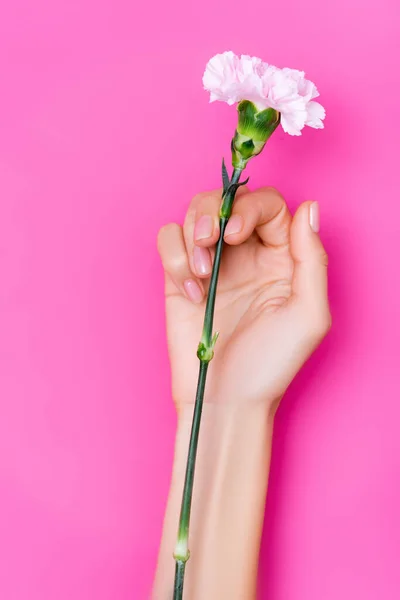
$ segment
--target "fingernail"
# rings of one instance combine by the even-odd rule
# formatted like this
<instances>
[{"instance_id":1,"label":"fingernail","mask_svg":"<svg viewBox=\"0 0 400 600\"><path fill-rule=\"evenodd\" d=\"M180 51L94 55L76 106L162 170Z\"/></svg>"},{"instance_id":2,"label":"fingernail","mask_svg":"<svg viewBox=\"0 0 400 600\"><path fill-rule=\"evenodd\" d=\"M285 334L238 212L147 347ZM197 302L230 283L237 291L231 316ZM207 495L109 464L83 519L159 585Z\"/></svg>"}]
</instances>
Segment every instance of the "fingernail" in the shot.
<instances>
[{"instance_id":1,"label":"fingernail","mask_svg":"<svg viewBox=\"0 0 400 600\"><path fill-rule=\"evenodd\" d=\"M213 233L214 226L214 222L213 218L209 215L204 215L196 222L194 232L194 239L197 241L211 237Z\"/></svg>"},{"instance_id":2,"label":"fingernail","mask_svg":"<svg viewBox=\"0 0 400 600\"><path fill-rule=\"evenodd\" d=\"M211 271L212 266L211 263L211 258L209 250L206 248L195 246L193 253L194 260L194 264L196 271L199 275L208 275Z\"/></svg>"},{"instance_id":3,"label":"fingernail","mask_svg":"<svg viewBox=\"0 0 400 600\"><path fill-rule=\"evenodd\" d=\"M185 292L190 300L195 303L199 303L203 300L203 295L202 291L200 287L196 281L191 279L188 279L184 281L183 285Z\"/></svg>"},{"instance_id":4,"label":"fingernail","mask_svg":"<svg viewBox=\"0 0 400 600\"><path fill-rule=\"evenodd\" d=\"M226 227L225 233L225 237L231 235L239 233L242 229L244 224L243 218L241 215L235 214L237 215L234 215L230 218Z\"/></svg>"},{"instance_id":5,"label":"fingernail","mask_svg":"<svg viewBox=\"0 0 400 600\"><path fill-rule=\"evenodd\" d=\"M319 206L318 202L314 202L310 204L309 211L309 221L311 229L316 233L318 233L320 228L320 217Z\"/></svg>"}]
</instances>

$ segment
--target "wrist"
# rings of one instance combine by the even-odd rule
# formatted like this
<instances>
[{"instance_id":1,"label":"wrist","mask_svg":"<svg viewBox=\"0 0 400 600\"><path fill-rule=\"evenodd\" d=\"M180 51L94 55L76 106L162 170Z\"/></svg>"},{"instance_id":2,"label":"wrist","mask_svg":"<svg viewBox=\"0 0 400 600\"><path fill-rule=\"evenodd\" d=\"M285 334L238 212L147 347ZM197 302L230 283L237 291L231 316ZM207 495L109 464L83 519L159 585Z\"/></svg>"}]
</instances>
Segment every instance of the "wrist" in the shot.
<instances>
[{"instance_id":1,"label":"wrist","mask_svg":"<svg viewBox=\"0 0 400 600\"><path fill-rule=\"evenodd\" d=\"M210 419L216 426L210 430L210 434L214 434L214 430L220 432L221 426L224 430L228 424L239 423L242 419L249 420L256 414L271 423L273 423L277 409L281 400L282 396L278 398L261 396L257 398L248 398L233 399L230 393L228 402L225 394L221 395L219 390L215 390L212 401L205 399L202 412L202 422L201 426L203 429L203 420ZM191 397L189 401L174 399L174 402L177 408L177 424L178 428L191 428L194 408L194 402ZM206 394L207 399L211 394Z\"/></svg>"},{"instance_id":2,"label":"wrist","mask_svg":"<svg viewBox=\"0 0 400 600\"><path fill-rule=\"evenodd\" d=\"M275 402L258 402L244 403L205 402L203 406L199 447L206 445L209 453L211 444L221 444L223 440L233 437L242 443L246 441L247 436L259 435L263 436L265 432L273 427L276 410L279 400ZM193 417L194 403L183 403L178 406L177 423L177 439L176 452L187 452L186 441L189 440Z\"/></svg>"},{"instance_id":3,"label":"wrist","mask_svg":"<svg viewBox=\"0 0 400 600\"><path fill-rule=\"evenodd\" d=\"M193 600L229 598L234 600L255 598L255 587L268 477L273 425L275 411L271 409L272 403L251 401L238 403L204 402L197 456L189 539L190 558L187 564L185 579L185 594ZM174 568L173 553L176 543L194 405L188 403L178 405L178 422L172 480L164 524L164 528L153 595L153 600L163 600L171 597Z\"/></svg>"},{"instance_id":4,"label":"wrist","mask_svg":"<svg viewBox=\"0 0 400 600\"><path fill-rule=\"evenodd\" d=\"M264 511L273 423L273 413L266 402L240 404L204 403L197 457L189 540L190 559L187 565L185 584L186 594L194 600L206 597L212 600L227 597L232 599L253 597ZM173 573L172 553L175 545L193 411L193 405L187 404L179 407L178 423L172 483L164 529L163 543L160 554L158 585L164 590L162 572L168 577ZM161 598L161 594L153 597Z\"/></svg>"}]
</instances>

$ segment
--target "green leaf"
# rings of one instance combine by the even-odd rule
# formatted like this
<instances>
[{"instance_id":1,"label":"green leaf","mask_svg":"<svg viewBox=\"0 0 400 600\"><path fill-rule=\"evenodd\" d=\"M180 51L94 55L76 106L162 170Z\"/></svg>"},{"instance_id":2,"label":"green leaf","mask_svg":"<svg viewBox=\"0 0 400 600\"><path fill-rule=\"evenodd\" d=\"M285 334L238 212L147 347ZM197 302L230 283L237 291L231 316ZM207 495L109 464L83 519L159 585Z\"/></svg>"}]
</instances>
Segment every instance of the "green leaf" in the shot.
<instances>
[{"instance_id":1,"label":"green leaf","mask_svg":"<svg viewBox=\"0 0 400 600\"><path fill-rule=\"evenodd\" d=\"M222 161L222 172L223 190L223 194L225 194L229 187L230 181L229 175L227 171L224 159Z\"/></svg>"},{"instance_id":2,"label":"green leaf","mask_svg":"<svg viewBox=\"0 0 400 600\"><path fill-rule=\"evenodd\" d=\"M219 336L219 331L215 332L212 338L211 343L211 347L214 351L215 345Z\"/></svg>"},{"instance_id":3,"label":"green leaf","mask_svg":"<svg viewBox=\"0 0 400 600\"><path fill-rule=\"evenodd\" d=\"M247 179L242 182L237 183L229 185L229 192L235 194L238 188L247 184L249 180L249 176Z\"/></svg>"}]
</instances>

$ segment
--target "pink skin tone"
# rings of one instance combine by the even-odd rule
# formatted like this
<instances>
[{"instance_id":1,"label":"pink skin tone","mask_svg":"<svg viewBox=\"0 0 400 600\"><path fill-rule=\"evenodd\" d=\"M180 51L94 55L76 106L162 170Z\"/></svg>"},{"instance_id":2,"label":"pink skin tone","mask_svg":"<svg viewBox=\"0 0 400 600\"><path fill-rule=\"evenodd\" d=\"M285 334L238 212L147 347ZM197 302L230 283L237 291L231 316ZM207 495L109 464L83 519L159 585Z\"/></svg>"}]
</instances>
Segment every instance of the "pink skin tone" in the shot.
<instances>
[{"instance_id":1,"label":"pink skin tone","mask_svg":"<svg viewBox=\"0 0 400 600\"><path fill-rule=\"evenodd\" d=\"M259 544L262 528L274 416L281 398L295 375L329 330L331 321L327 295L327 258L319 236L319 208L317 202L305 202L291 215L281 195L270 187L253 192L240 188L225 235L226 244L220 274L214 324L220 335L208 376L198 457L189 544L191 555L186 572L184 600L248 600L255 599ZM197 195L189 207L183 228L176 224L166 225L159 233L158 246L165 272L165 284L168 342L172 373L172 390L178 413L177 437L172 480L152 598L170 600L173 583L174 565L172 555L175 543L198 368L196 349L201 334L205 300L214 247L219 235L218 220L221 190Z\"/></svg>"}]
</instances>

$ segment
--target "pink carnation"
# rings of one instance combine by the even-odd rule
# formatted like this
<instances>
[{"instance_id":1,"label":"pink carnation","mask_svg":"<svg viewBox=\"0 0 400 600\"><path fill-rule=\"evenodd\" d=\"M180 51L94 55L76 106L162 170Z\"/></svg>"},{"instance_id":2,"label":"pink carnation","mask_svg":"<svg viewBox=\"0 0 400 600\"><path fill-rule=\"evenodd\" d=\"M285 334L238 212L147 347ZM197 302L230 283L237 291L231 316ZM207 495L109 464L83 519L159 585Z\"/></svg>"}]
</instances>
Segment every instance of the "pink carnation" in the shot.
<instances>
[{"instance_id":1,"label":"pink carnation","mask_svg":"<svg viewBox=\"0 0 400 600\"><path fill-rule=\"evenodd\" d=\"M319 95L315 84L305 78L305 72L287 68L281 69L263 62L258 58L245 55L239 57L230 51L215 56L208 62L203 78L203 84L205 89L210 92L210 101L221 100L231 105L242 100L248 100L254 102L259 109L270 107L281 113L281 123L284 131L292 135L300 135L302 130L305 125L315 128L323 128L323 120L325 116L325 111L321 104L313 100Z\"/></svg>"}]
</instances>

